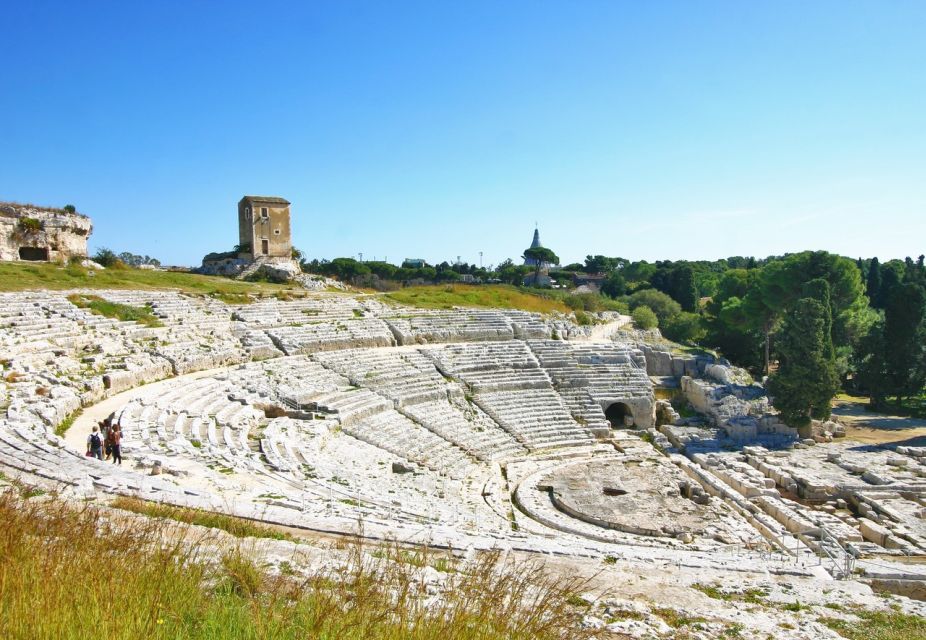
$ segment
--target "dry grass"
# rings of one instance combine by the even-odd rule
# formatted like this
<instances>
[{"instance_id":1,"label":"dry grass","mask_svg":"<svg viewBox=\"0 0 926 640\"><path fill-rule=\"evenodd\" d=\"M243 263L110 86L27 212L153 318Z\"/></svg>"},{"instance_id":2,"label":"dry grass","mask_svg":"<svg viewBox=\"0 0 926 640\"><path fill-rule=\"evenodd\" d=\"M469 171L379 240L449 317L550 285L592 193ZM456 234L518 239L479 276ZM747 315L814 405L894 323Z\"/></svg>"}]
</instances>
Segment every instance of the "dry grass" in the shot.
<instances>
[{"instance_id":1,"label":"dry grass","mask_svg":"<svg viewBox=\"0 0 926 640\"><path fill-rule=\"evenodd\" d=\"M270 538L280 540L293 540L292 536L272 527L244 519L217 513L188 508L178 507L143 500L136 498L120 496L116 498L110 503L112 507L154 518L163 518L194 525L220 529L236 537Z\"/></svg>"},{"instance_id":2,"label":"dry grass","mask_svg":"<svg viewBox=\"0 0 926 640\"><path fill-rule=\"evenodd\" d=\"M434 309L449 309L455 307L497 308L506 309L516 309L533 312L546 313L559 312L568 314L571 310L563 302L524 292L515 287L507 285L434 285L411 287L385 294L385 299L416 307Z\"/></svg>"},{"instance_id":3,"label":"dry grass","mask_svg":"<svg viewBox=\"0 0 926 640\"><path fill-rule=\"evenodd\" d=\"M17 490L0 493L0 635L5 639L105 638L109 639L253 639L424 640L581 639L594 637L593 632L579 627L584 608L571 605L587 585L576 578L553 578L540 564L502 564L496 554L487 554L446 577L440 599L427 595L423 571L403 558L407 551L392 547L378 558L367 552L358 540L351 543L339 568L306 576L288 568L277 573L267 572L258 557L167 520L117 516L118 512L84 505L76 506L54 497L26 498Z\"/></svg>"}]
</instances>

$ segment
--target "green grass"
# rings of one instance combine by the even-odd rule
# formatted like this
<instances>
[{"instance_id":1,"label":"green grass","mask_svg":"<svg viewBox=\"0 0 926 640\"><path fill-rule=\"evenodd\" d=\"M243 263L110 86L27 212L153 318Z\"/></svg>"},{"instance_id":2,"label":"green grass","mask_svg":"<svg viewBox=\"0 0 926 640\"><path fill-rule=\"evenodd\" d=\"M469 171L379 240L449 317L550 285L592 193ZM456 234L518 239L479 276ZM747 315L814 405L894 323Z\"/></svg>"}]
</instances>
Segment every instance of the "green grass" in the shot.
<instances>
[{"instance_id":1,"label":"green grass","mask_svg":"<svg viewBox=\"0 0 926 640\"><path fill-rule=\"evenodd\" d=\"M706 618L695 616L689 616L673 609L665 608L653 608L652 613L663 619L666 624L672 628L676 628L693 625L706 622Z\"/></svg>"},{"instance_id":2,"label":"green grass","mask_svg":"<svg viewBox=\"0 0 926 640\"><path fill-rule=\"evenodd\" d=\"M861 619L861 622L856 620L822 617L816 620L849 640L926 640L926 618L902 613L895 611L876 611L860 609L852 609L851 613Z\"/></svg>"},{"instance_id":3,"label":"green grass","mask_svg":"<svg viewBox=\"0 0 926 640\"><path fill-rule=\"evenodd\" d=\"M80 416L82 412L82 408L78 408L64 419L55 429L55 434L61 437L63 437L73 424L76 418Z\"/></svg>"},{"instance_id":4,"label":"green grass","mask_svg":"<svg viewBox=\"0 0 926 640\"><path fill-rule=\"evenodd\" d=\"M217 640L300 639L331 640L531 640L588 639L598 634L581 626L586 607L570 605L589 583L549 573L537 562L502 561L499 551L486 553L446 576L439 600L430 598L417 567L402 561L402 551L390 546L381 558L370 557L358 539L347 542L334 564L300 575L293 566L297 554L283 562L210 537L159 519L127 518L93 505L66 502L53 496L39 500L26 500L11 490L0 494L0 625L4 640L37 640L99 638L110 640ZM268 563L279 562L280 571L268 572Z\"/></svg>"},{"instance_id":5,"label":"green grass","mask_svg":"<svg viewBox=\"0 0 926 640\"><path fill-rule=\"evenodd\" d=\"M221 277L178 272L158 271L129 268L99 270L87 269L75 264L64 266L53 263L31 263L9 262L0 264L0 291L19 291L37 289L51 289L56 290L80 288L103 289L178 289L187 293L220 297L227 296L240 303L248 295L265 296L293 288L282 285L244 282Z\"/></svg>"},{"instance_id":6,"label":"green grass","mask_svg":"<svg viewBox=\"0 0 926 640\"><path fill-rule=\"evenodd\" d=\"M551 289L525 288L524 290L546 299L554 300L562 303L573 310L581 310L587 312L614 311L626 314L630 313L628 307L624 302L612 299L599 293L581 293L577 294L573 291L566 289Z\"/></svg>"},{"instance_id":7,"label":"green grass","mask_svg":"<svg viewBox=\"0 0 926 640\"><path fill-rule=\"evenodd\" d=\"M293 540L292 536L273 528L241 518L189 508L184 508L161 504L128 497L117 497L111 503L112 507L155 518L166 518L180 522L223 530L236 537L269 538L279 540Z\"/></svg>"},{"instance_id":8,"label":"green grass","mask_svg":"<svg viewBox=\"0 0 926 640\"><path fill-rule=\"evenodd\" d=\"M699 583L691 584L691 588L703 593L711 598L724 601L737 601L752 604L765 604L765 599L768 595L765 590L758 588L748 588L741 591L729 591L721 589L719 586ZM796 603L793 605L786 605L785 608L795 606L802 606ZM801 610L799 609L787 609L790 610Z\"/></svg>"},{"instance_id":9,"label":"green grass","mask_svg":"<svg viewBox=\"0 0 926 640\"><path fill-rule=\"evenodd\" d=\"M449 309L456 306L465 307L515 309L543 313L550 313L554 312L569 313L570 309L561 302L530 293L509 285L435 285L412 287L384 294L385 299L411 306L430 309Z\"/></svg>"},{"instance_id":10,"label":"green grass","mask_svg":"<svg viewBox=\"0 0 926 640\"><path fill-rule=\"evenodd\" d=\"M95 295L83 294L73 294L68 296L68 300L77 307L89 309L94 314L126 321L133 321L149 327L159 327L164 325L153 313L151 307L139 307L108 301Z\"/></svg>"}]
</instances>

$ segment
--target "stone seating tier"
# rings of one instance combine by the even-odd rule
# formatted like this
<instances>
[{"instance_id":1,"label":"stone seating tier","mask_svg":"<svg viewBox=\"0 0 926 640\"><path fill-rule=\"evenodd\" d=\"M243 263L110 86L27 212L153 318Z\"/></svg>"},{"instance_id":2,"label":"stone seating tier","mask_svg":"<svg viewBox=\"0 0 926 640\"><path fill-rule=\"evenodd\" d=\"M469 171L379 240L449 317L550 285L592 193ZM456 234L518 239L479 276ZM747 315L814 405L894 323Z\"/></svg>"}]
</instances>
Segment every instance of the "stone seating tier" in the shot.
<instances>
[{"instance_id":1,"label":"stone seating tier","mask_svg":"<svg viewBox=\"0 0 926 640\"><path fill-rule=\"evenodd\" d=\"M512 435L502 429L484 413L476 407L465 409L458 404L449 402L445 399L417 404L406 407L401 411L427 428L480 460L488 462L524 455L527 451Z\"/></svg>"}]
</instances>

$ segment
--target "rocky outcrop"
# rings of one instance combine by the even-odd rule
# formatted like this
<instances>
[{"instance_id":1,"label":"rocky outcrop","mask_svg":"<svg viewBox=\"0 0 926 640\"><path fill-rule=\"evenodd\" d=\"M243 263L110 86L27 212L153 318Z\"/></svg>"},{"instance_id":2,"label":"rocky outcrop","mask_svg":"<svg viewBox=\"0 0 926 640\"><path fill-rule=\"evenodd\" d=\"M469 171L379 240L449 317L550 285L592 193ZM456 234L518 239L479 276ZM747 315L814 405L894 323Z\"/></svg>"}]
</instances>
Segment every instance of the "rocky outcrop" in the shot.
<instances>
[{"instance_id":1,"label":"rocky outcrop","mask_svg":"<svg viewBox=\"0 0 926 640\"><path fill-rule=\"evenodd\" d=\"M91 219L81 214L61 210L13 203L0 203L0 260L40 260L63 261L75 256L82 257L87 256L87 240L92 231Z\"/></svg>"}]
</instances>

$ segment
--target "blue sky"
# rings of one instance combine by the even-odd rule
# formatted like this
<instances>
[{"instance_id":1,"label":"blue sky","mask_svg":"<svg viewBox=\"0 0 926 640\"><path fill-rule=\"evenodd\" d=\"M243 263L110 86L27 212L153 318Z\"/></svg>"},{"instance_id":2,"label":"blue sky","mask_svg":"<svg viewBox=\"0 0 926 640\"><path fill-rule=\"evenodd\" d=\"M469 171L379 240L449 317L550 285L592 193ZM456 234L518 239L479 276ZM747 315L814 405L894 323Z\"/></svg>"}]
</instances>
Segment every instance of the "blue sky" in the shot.
<instances>
[{"instance_id":1,"label":"blue sky","mask_svg":"<svg viewBox=\"0 0 926 640\"><path fill-rule=\"evenodd\" d=\"M237 242L236 203L245 193L282 195L293 202L294 243L312 257L456 259L489 263L520 256L538 221L543 242L569 263L591 253L650 260L762 255L821 248L853 256L901 257L926 251L926 1L713 2L350 2L30 2L3 3L4 49L0 62L0 199L55 205L72 203L95 219L91 246L154 255L166 263L196 264L207 251L228 249Z\"/></svg>"}]
</instances>

